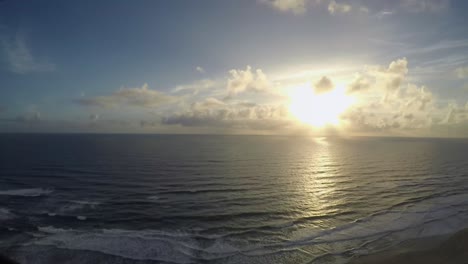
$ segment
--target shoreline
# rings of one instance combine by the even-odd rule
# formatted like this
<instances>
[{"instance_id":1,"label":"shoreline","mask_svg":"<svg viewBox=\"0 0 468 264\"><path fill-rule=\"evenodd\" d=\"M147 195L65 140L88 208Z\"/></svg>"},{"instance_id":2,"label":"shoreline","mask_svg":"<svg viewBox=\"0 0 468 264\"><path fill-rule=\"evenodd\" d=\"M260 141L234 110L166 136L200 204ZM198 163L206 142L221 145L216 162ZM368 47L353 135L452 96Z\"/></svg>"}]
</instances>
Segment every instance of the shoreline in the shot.
<instances>
[{"instance_id":1,"label":"shoreline","mask_svg":"<svg viewBox=\"0 0 468 264\"><path fill-rule=\"evenodd\" d=\"M453 234L421 238L405 241L395 246L383 251L377 252L362 256L358 256L349 261L348 264L389 264L393 263L406 264L448 264L452 263L457 264L468 263L468 227Z\"/></svg>"}]
</instances>

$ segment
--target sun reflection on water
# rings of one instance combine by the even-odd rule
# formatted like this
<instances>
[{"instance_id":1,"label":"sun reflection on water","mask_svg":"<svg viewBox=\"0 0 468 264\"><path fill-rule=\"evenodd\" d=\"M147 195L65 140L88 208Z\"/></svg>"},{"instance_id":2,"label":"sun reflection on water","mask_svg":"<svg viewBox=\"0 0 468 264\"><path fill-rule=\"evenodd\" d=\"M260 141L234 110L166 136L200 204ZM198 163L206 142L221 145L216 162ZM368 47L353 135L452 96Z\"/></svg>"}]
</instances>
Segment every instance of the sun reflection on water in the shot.
<instances>
[{"instance_id":1,"label":"sun reflection on water","mask_svg":"<svg viewBox=\"0 0 468 264\"><path fill-rule=\"evenodd\" d=\"M335 219L326 216L337 214L341 212L344 202L343 198L338 195L340 171L340 166L335 156L335 149L332 142L328 139L324 138L314 138L311 147L311 151L308 152L307 165L303 167L297 187L302 194L303 198L302 208L304 208L303 215L304 218L317 218L313 222L314 227L327 229L336 226Z\"/></svg>"}]
</instances>

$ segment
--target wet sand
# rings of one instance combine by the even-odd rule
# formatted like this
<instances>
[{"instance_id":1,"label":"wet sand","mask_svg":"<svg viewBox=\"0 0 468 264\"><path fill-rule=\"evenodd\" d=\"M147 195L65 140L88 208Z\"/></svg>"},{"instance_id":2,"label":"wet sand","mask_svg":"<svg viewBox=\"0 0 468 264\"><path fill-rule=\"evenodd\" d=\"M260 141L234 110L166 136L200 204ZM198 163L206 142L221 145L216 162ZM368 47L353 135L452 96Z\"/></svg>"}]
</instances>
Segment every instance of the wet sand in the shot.
<instances>
[{"instance_id":1,"label":"wet sand","mask_svg":"<svg viewBox=\"0 0 468 264\"><path fill-rule=\"evenodd\" d=\"M451 236L444 236L424 238L405 242L393 249L367 256L359 257L352 260L349 264L395 264L393 263L405 264L468 264L468 229L464 229Z\"/></svg>"}]
</instances>

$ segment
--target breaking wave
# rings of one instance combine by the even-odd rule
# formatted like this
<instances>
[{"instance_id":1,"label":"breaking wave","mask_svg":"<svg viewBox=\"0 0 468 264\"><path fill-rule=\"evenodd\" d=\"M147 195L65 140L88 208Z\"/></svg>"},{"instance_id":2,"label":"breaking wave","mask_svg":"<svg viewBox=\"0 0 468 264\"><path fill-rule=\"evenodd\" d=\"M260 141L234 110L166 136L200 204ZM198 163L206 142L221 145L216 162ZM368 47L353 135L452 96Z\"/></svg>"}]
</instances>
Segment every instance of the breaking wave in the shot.
<instances>
[{"instance_id":1,"label":"breaking wave","mask_svg":"<svg viewBox=\"0 0 468 264\"><path fill-rule=\"evenodd\" d=\"M20 189L8 190L4 190L0 191L0 195L9 196L17 196L32 197L36 197L40 196L47 195L53 192L53 190L51 189L37 188L32 188L28 189Z\"/></svg>"}]
</instances>

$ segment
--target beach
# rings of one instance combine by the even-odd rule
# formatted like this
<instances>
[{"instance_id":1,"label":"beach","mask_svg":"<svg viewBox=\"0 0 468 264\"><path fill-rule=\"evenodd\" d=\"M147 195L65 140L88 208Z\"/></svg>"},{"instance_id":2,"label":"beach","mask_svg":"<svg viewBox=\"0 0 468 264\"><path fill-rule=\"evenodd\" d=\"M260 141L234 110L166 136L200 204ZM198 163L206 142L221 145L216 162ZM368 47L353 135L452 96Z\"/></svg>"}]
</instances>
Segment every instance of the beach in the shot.
<instances>
[{"instance_id":1,"label":"beach","mask_svg":"<svg viewBox=\"0 0 468 264\"><path fill-rule=\"evenodd\" d=\"M350 264L388 264L395 263L404 264L408 263L415 264L461 264L468 263L468 229L465 229L450 236L441 236L422 238L405 242L392 249L374 254L357 258L350 261Z\"/></svg>"}]
</instances>

